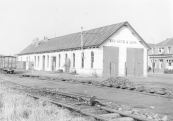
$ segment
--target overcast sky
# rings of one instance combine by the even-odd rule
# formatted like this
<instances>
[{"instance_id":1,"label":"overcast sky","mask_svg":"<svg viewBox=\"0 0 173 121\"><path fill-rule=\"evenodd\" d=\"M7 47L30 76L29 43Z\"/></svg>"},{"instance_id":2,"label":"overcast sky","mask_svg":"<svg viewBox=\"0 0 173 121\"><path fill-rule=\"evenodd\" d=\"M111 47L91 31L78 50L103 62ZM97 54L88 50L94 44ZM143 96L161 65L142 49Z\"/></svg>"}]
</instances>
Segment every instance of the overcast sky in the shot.
<instances>
[{"instance_id":1,"label":"overcast sky","mask_svg":"<svg viewBox=\"0 0 173 121\"><path fill-rule=\"evenodd\" d=\"M173 37L173 0L0 0L0 54L11 55L18 53L31 44L34 38L38 38L41 40L46 36L49 38L64 35L81 31L81 27L84 27L84 30L88 30L90 29L117 23L121 22L128 21L132 26L144 40L148 43L153 43L152 37L154 39L154 43L157 43L169 38Z\"/></svg>"}]
</instances>

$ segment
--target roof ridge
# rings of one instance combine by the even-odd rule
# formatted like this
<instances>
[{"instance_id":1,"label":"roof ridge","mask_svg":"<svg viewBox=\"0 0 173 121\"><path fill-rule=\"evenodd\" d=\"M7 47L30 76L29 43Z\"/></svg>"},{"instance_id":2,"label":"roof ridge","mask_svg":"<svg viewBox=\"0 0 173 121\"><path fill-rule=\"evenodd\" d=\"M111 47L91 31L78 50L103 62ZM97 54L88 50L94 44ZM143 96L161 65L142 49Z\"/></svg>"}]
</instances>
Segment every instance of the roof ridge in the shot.
<instances>
[{"instance_id":1,"label":"roof ridge","mask_svg":"<svg viewBox=\"0 0 173 121\"><path fill-rule=\"evenodd\" d=\"M83 31L84 32L85 32L97 29L106 27L120 24L125 23L128 21L124 21L126 22L115 23L117 24L112 24L104 26L91 29ZM66 36L80 33L82 32L74 32L76 33L67 34L58 36L59 37L48 38L50 39L48 40L53 39Z\"/></svg>"},{"instance_id":2,"label":"roof ridge","mask_svg":"<svg viewBox=\"0 0 173 121\"><path fill-rule=\"evenodd\" d=\"M158 45L164 45L168 43L173 40L173 36L172 38L168 38L165 40L157 44Z\"/></svg>"}]
</instances>

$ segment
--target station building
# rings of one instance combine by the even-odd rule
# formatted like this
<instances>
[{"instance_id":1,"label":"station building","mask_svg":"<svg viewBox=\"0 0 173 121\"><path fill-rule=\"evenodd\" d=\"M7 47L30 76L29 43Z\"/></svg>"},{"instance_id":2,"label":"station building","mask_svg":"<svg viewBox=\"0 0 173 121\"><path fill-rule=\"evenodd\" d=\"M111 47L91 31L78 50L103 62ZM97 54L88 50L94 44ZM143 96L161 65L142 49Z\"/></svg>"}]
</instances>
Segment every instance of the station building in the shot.
<instances>
[{"instance_id":1,"label":"station building","mask_svg":"<svg viewBox=\"0 0 173 121\"><path fill-rule=\"evenodd\" d=\"M60 69L71 72L75 70L78 74L83 75L87 75L89 76L96 75L100 77L128 76L147 76L147 51L150 47L146 43L132 27L128 22L124 22L116 24L110 25L98 28L62 36L49 39L45 37L42 41L37 40L32 43L22 51L18 55L18 61L25 62L25 69L31 69L47 71L56 71ZM67 61L69 66L69 70L66 69Z\"/></svg>"},{"instance_id":2,"label":"station building","mask_svg":"<svg viewBox=\"0 0 173 121\"><path fill-rule=\"evenodd\" d=\"M173 38L169 38L157 44L148 44L152 49L150 50L148 54L149 58L149 60L148 65L152 68L159 70L169 69L173 69Z\"/></svg>"}]
</instances>

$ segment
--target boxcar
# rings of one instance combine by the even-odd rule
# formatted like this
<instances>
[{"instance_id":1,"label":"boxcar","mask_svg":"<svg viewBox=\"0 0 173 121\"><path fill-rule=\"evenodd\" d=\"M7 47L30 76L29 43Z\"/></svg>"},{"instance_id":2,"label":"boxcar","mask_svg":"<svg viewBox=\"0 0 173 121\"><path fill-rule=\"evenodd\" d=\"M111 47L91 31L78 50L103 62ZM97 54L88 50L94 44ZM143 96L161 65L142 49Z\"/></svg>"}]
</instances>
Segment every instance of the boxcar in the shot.
<instances>
[{"instance_id":1,"label":"boxcar","mask_svg":"<svg viewBox=\"0 0 173 121\"><path fill-rule=\"evenodd\" d=\"M14 56L0 56L0 70L3 71L7 72L8 73L13 73L17 67L17 61L16 63L17 58Z\"/></svg>"}]
</instances>

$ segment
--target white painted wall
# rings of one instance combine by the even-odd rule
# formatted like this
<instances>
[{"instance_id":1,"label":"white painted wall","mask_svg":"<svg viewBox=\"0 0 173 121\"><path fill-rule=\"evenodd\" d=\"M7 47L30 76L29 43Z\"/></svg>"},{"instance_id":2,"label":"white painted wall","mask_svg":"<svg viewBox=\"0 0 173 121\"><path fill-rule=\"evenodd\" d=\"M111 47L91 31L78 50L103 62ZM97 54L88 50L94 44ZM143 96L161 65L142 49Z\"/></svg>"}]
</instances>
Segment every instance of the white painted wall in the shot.
<instances>
[{"instance_id":1,"label":"white painted wall","mask_svg":"<svg viewBox=\"0 0 173 121\"><path fill-rule=\"evenodd\" d=\"M19 62L22 56L22 61L26 61L26 57L30 56L30 60L34 62L34 58L36 55L36 66L34 66L34 69L37 70L42 70L42 59L44 54L45 56L45 70L47 71L51 71L52 69L51 65L52 65L51 59L53 58L51 57L56 57L56 70L61 69L65 70L64 69L65 58L65 54L67 54L69 59L71 60L71 70L75 69L77 72L77 73L85 75L91 75L95 72L98 76L102 76L103 68L103 46L110 46L119 47L119 76L124 76L125 74L125 64L126 60L127 48L143 48L144 50L144 76L148 75L147 74L147 50L132 33L127 27L122 27L121 29L112 36L98 48L90 48L82 50L74 50L57 52L40 54L24 55L19 56ZM81 53L84 52L84 58L85 56L84 63L84 68L81 67ZM94 65L92 69L91 67L91 54L92 50L94 53ZM73 68L73 53L75 53L75 68ZM60 68L59 66L59 54L61 55L61 59ZM49 56L49 66L47 66L47 56ZM40 67L37 67L38 63L38 56L40 57L39 66Z\"/></svg>"}]
</instances>

